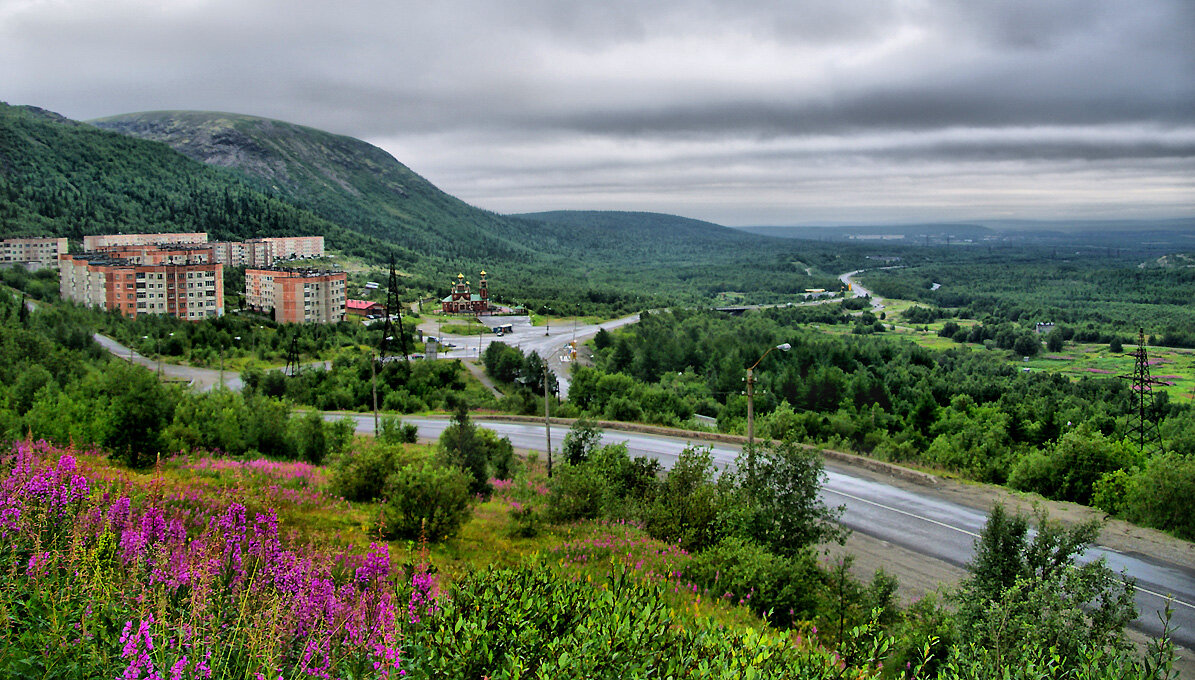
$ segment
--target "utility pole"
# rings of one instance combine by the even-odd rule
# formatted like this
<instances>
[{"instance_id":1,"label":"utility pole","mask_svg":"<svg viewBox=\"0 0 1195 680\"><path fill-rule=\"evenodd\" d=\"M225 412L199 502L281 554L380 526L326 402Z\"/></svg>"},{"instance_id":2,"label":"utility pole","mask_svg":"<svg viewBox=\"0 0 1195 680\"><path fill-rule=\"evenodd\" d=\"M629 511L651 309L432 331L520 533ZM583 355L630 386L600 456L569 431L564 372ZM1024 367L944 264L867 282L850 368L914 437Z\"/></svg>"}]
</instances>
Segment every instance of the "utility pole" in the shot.
<instances>
[{"instance_id":1,"label":"utility pole","mask_svg":"<svg viewBox=\"0 0 1195 680\"><path fill-rule=\"evenodd\" d=\"M545 427L547 450L547 469L548 477L552 478L552 452L550 428L550 412L548 382L548 365L547 360L544 360L543 367L544 407Z\"/></svg>"},{"instance_id":2,"label":"utility pole","mask_svg":"<svg viewBox=\"0 0 1195 680\"><path fill-rule=\"evenodd\" d=\"M376 355L370 356L371 373L372 395L374 422L375 429L374 432L375 440L378 435L379 429L378 407L376 381L376 363L377 365Z\"/></svg>"},{"instance_id":3,"label":"utility pole","mask_svg":"<svg viewBox=\"0 0 1195 680\"><path fill-rule=\"evenodd\" d=\"M753 447L754 443L753 394L754 376L753 367L747 369L746 380L747 412L747 426L748 448Z\"/></svg>"}]
</instances>

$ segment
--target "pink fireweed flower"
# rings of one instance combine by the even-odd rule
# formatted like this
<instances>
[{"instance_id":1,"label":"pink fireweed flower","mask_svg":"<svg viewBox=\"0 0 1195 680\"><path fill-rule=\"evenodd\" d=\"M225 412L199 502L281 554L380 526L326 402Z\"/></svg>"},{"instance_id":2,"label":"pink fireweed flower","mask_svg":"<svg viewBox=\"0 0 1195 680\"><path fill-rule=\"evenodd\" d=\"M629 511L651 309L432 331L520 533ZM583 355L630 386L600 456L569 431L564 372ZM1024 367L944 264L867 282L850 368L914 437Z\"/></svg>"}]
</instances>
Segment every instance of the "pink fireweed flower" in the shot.
<instances>
[{"instance_id":1,"label":"pink fireweed flower","mask_svg":"<svg viewBox=\"0 0 1195 680\"><path fill-rule=\"evenodd\" d=\"M439 587L438 580L434 575L418 571L412 576L412 591L408 605L409 623L419 623L423 615L432 616L440 610L436 600L439 596Z\"/></svg>"},{"instance_id":2,"label":"pink fireweed flower","mask_svg":"<svg viewBox=\"0 0 1195 680\"><path fill-rule=\"evenodd\" d=\"M160 680L160 676L154 669L150 653L154 648L151 629L154 619L152 613L147 618L140 621L136 633L132 631L133 621L127 621L119 640L123 646L121 659L131 659L130 664L126 669L122 676L125 680L141 680L143 671L147 678Z\"/></svg>"},{"instance_id":3,"label":"pink fireweed flower","mask_svg":"<svg viewBox=\"0 0 1195 680\"><path fill-rule=\"evenodd\" d=\"M368 586L375 582L380 583L386 579L390 571L390 558L387 544L371 543L370 550L364 557L363 564L355 570L355 575L359 583Z\"/></svg>"}]
</instances>

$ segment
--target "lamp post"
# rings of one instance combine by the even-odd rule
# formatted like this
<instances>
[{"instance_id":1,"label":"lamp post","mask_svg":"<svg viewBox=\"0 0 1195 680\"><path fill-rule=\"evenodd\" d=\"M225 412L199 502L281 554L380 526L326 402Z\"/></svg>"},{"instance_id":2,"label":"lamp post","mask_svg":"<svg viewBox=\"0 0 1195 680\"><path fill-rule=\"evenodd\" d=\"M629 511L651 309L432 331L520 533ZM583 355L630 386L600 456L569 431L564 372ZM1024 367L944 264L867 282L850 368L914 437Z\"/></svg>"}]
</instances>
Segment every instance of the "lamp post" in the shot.
<instances>
[{"instance_id":1,"label":"lamp post","mask_svg":"<svg viewBox=\"0 0 1195 680\"><path fill-rule=\"evenodd\" d=\"M753 457L754 439L753 404L753 400L754 370L766 356L776 349L779 349L786 352L792 349L790 343L784 343L770 348L747 370L746 380L747 386L747 418L748 456L750 461Z\"/></svg>"},{"instance_id":2,"label":"lamp post","mask_svg":"<svg viewBox=\"0 0 1195 680\"><path fill-rule=\"evenodd\" d=\"M547 455L547 474L550 480L552 477L552 453L550 424L550 414L548 382L548 371L549 371L547 359L544 359L543 364L544 407L545 428Z\"/></svg>"},{"instance_id":3,"label":"lamp post","mask_svg":"<svg viewBox=\"0 0 1195 680\"><path fill-rule=\"evenodd\" d=\"M545 315L545 321L546 325L545 336L550 335L550 318L549 313L552 311L550 307L546 306L544 307L547 312Z\"/></svg>"},{"instance_id":4,"label":"lamp post","mask_svg":"<svg viewBox=\"0 0 1195 680\"><path fill-rule=\"evenodd\" d=\"M157 352L158 356L158 370L157 370L159 378L160 378L163 372L162 363L163 363L162 356L162 349L161 345L163 337L159 335L158 342L158 348ZM170 338L174 336L173 332L169 333Z\"/></svg>"},{"instance_id":5,"label":"lamp post","mask_svg":"<svg viewBox=\"0 0 1195 680\"><path fill-rule=\"evenodd\" d=\"M371 371L371 379L374 422L374 432L375 440L378 435L379 425L378 407L376 383L376 378L377 368L376 370L377 358L376 353L371 353L370 359Z\"/></svg>"}]
</instances>

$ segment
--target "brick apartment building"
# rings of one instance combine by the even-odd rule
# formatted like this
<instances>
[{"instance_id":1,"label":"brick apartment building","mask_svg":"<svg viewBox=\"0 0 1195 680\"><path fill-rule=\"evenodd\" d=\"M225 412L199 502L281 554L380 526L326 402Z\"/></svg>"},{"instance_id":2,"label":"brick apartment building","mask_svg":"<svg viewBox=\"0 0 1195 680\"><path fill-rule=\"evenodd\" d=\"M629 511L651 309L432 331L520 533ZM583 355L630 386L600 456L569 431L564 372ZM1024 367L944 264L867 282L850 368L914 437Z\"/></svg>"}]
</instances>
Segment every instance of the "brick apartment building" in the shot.
<instances>
[{"instance_id":1,"label":"brick apartment building","mask_svg":"<svg viewBox=\"0 0 1195 680\"><path fill-rule=\"evenodd\" d=\"M162 245L126 245L102 246L94 252L130 261L136 264L150 265L163 264L199 264L216 263L212 244L164 244Z\"/></svg>"},{"instance_id":2,"label":"brick apartment building","mask_svg":"<svg viewBox=\"0 0 1195 680\"><path fill-rule=\"evenodd\" d=\"M62 254L59 259L61 296L85 305L119 311L130 319L145 314L171 315L189 322L223 315L224 310L223 289L223 265L209 262L173 264L141 264L103 252L78 255Z\"/></svg>"},{"instance_id":3,"label":"brick apartment building","mask_svg":"<svg viewBox=\"0 0 1195 680\"><path fill-rule=\"evenodd\" d=\"M207 233L201 232L191 232L187 233L162 233L87 235L83 236L83 250L88 252L95 251L107 246L128 246L170 244L188 244L207 243L208 239Z\"/></svg>"},{"instance_id":4,"label":"brick apartment building","mask_svg":"<svg viewBox=\"0 0 1195 680\"><path fill-rule=\"evenodd\" d=\"M21 263L27 265L37 265L30 268L42 268L47 267L58 268L59 262L58 258L59 254L68 252L68 242L66 238L10 238L0 241L0 263Z\"/></svg>"},{"instance_id":5,"label":"brick apartment building","mask_svg":"<svg viewBox=\"0 0 1195 680\"><path fill-rule=\"evenodd\" d=\"M245 271L245 302L250 308L262 312L272 310L276 321L284 323L335 323L344 320L346 308L347 275L343 272L327 272L270 268L252 268Z\"/></svg>"},{"instance_id":6,"label":"brick apartment building","mask_svg":"<svg viewBox=\"0 0 1195 680\"><path fill-rule=\"evenodd\" d=\"M279 260L306 259L324 256L324 236L302 236L300 237L271 237L252 239L241 242L215 242L211 244L214 248L214 256L216 261L230 266L269 267Z\"/></svg>"},{"instance_id":7,"label":"brick apartment building","mask_svg":"<svg viewBox=\"0 0 1195 680\"><path fill-rule=\"evenodd\" d=\"M257 238L239 242L209 242L207 232L190 233L172 233L89 235L84 237L83 247L86 252L145 246L189 246L210 248L212 262L233 266L270 267L278 260L307 259L324 256L325 240L323 236L273 237Z\"/></svg>"}]
</instances>

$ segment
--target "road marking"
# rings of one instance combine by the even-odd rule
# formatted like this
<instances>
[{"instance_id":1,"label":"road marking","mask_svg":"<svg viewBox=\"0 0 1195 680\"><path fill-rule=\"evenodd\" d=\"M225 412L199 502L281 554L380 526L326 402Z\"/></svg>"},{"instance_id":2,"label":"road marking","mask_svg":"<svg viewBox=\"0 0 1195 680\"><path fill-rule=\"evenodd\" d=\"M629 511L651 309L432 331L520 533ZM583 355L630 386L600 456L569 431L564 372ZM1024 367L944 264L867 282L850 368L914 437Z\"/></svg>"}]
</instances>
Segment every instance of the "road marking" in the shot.
<instances>
[{"instance_id":1,"label":"road marking","mask_svg":"<svg viewBox=\"0 0 1195 680\"><path fill-rule=\"evenodd\" d=\"M901 514L959 532L978 539L980 535L946 523L873 501L844 492L823 487L825 491L836 494L861 502L876 506L896 513Z\"/></svg>"},{"instance_id":2,"label":"road marking","mask_svg":"<svg viewBox=\"0 0 1195 680\"><path fill-rule=\"evenodd\" d=\"M823 487L826 492L837 494L856 501L876 506L883 509L927 522L962 533L979 539L979 534L936 520L857 496L844 492ZM1140 586L1134 583L1133 587L1137 591L1154 596L1174 604L1195 610L1195 605L1178 599L1171 595L1166 595ZM1117 579L1122 583L1127 583L1121 579Z\"/></svg>"}]
</instances>

